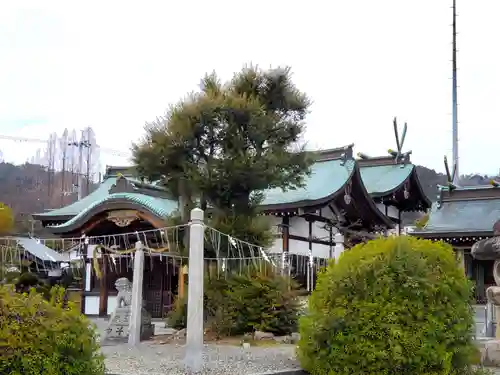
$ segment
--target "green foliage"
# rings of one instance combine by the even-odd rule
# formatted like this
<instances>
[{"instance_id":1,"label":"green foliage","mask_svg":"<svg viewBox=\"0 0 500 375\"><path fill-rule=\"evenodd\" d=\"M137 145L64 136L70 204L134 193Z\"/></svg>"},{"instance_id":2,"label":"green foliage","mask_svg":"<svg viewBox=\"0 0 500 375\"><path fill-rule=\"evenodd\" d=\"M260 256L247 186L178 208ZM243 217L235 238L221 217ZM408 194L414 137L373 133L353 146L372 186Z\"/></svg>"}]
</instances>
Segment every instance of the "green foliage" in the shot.
<instances>
[{"instance_id":1,"label":"green foliage","mask_svg":"<svg viewBox=\"0 0 500 375\"><path fill-rule=\"evenodd\" d=\"M208 75L203 79L200 92L190 95L168 110L166 115L147 125L144 139L133 146L133 157L139 173L153 180L159 179L184 201L183 209L199 197L204 210L208 203L213 209L244 214L252 207L252 194L270 188L292 188L302 185L304 175L308 173L312 160L302 147L297 146L304 132L304 122L310 103L308 97L294 86L289 69L262 70L251 67L244 69L225 85L221 84L215 74Z\"/></svg>"},{"instance_id":2,"label":"green foliage","mask_svg":"<svg viewBox=\"0 0 500 375\"><path fill-rule=\"evenodd\" d=\"M356 246L343 254L339 261L330 263L325 272L320 275L316 288L310 299L309 314L300 320L300 338L298 354L302 367L312 374L396 374L417 375L426 374L443 375L467 373L474 354L474 347L471 336L473 321L471 286L455 259L451 246L440 242L436 243L405 236L373 240Z\"/></svg>"},{"instance_id":3,"label":"green foliage","mask_svg":"<svg viewBox=\"0 0 500 375\"><path fill-rule=\"evenodd\" d=\"M5 234L9 234L12 230L14 226L14 216L10 207L1 202L0 203L0 234L4 235Z\"/></svg>"},{"instance_id":4,"label":"green foliage","mask_svg":"<svg viewBox=\"0 0 500 375\"><path fill-rule=\"evenodd\" d=\"M207 324L210 330L219 336L225 336L238 335L250 332L259 331L272 332L276 334L288 334L296 330L300 308L296 292L296 286L293 280L275 273L271 270L265 268L261 270L254 267L249 267L240 274L232 273L223 278L207 279L205 283L205 309ZM178 329L185 327L187 311L186 299L177 302L173 311L168 315L167 324L172 327Z\"/></svg>"},{"instance_id":5,"label":"green foliage","mask_svg":"<svg viewBox=\"0 0 500 375\"><path fill-rule=\"evenodd\" d=\"M222 325L221 334L235 335L257 331L271 332L279 335L292 333L296 328L300 309L296 293L296 287L291 280L273 272L263 272L251 268L248 273L234 274L221 282L224 286L219 298L207 298L218 303L208 307L212 317L219 315L231 324L227 326Z\"/></svg>"},{"instance_id":6,"label":"green foliage","mask_svg":"<svg viewBox=\"0 0 500 375\"><path fill-rule=\"evenodd\" d=\"M415 221L415 226L419 229L423 229L426 225L429 219L429 214L425 214L424 216L419 219Z\"/></svg>"},{"instance_id":7,"label":"green foliage","mask_svg":"<svg viewBox=\"0 0 500 375\"><path fill-rule=\"evenodd\" d=\"M177 298L174 304L173 308L167 315L166 321L168 326L177 330L181 329L186 328L187 322L187 297L185 296L182 298Z\"/></svg>"},{"instance_id":8,"label":"green foliage","mask_svg":"<svg viewBox=\"0 0 500 375\"><path fill-rule=\"evenodd\" d=\"M74 305L63 302L64 289L54 288L51 293L51 298L47 301L40 294L33 290L28 293L20 294L4 286L0 288L0 373L16 375L104 375L104 369L103 359L99 352L95 330L85 316L81 315Z\"/></svg>"}]
</instances>

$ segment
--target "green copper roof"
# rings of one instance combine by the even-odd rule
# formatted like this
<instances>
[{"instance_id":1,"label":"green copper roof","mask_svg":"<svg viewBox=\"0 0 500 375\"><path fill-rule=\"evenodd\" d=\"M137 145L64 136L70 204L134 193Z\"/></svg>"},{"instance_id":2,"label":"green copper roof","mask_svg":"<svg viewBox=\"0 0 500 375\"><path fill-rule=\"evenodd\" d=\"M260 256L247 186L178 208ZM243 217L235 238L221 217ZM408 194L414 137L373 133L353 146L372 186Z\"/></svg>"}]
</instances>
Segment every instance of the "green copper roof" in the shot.
<instances>
[{"instance_id":1,"label":"green copper roof","mask_svg":"<svg viewBox=\"0 0 500 375\"><path fill-rule=\"evenodd\" d=\"M119 177L108 177L99 185L97 189L87 196L78 201L64 207L37 214L35 215L46 217L48 218L58 216L73 216L77 215L98 201L101 201L110 195L109 191L111 188L117 181ZM136 178L126 177L127 180L135 184L141 184L159 190L166 190L159 186L148 184L144 184Z\"/></svg>"},{"instance_id":2,"label":"green copper roof","mask_svg":"<svg viewBox=\"0 0 500 375\"><path fill-rule=\"evenodd\" d=\"M271 189L264 191L265 197L262 205L266 206L275 205L279 205L309 201L315 201L332 195L342 188L352 175L355 165L354 159L347 160L345 163L340 159L326 161L316 162L311 168L311 174L305 178L304 184L304 188L296 189L292 189L285 191L279 188Z\"/></svg>"},{"instance_id":3,"label":"green copper roof","mask_svg":"<svg viewBox=\"0 0 500 375\"><path fill-rule=\"evenodd\" d=\"M148 196L148 195L133 193L114 193L101 198L95 201L71 219L62 224L51 226L53 228L63 228L71 225L79 220L91 210L100 205L105 203L117 200L125 200L142 206L159 217L165 217L177 210L178 206L177 201L155 197Z\"/></svg>"},{"instance_id":4,"label":"green copper roof","mask_svg":"<svg viewBox=\"0 0 500 375\"><path fill-rule=\"evenodd\" d=\"M414 169L414 164L399 165L364 166L360 168L362 180L367 190L370 195L381 196L391 192L401 185L410 175Z\"/></svg>"},{"instance_id":5,"label":"green copper roof","mask_svg":"<svg viewBox=\"0 0 500 375\"><path fill-rule=\"evenodd\" d=\"M97 189L87 196L67 206L39 214L39 215L48 217L53 216L72 216L76 215L85 210L91 205L95 202L105 198L105 197L109 196L109 189L116 183L117 177L110 177L105 180L101 183Z\"/></svg>"},{"instance_id":6,"label":"green copper roof","mask_svg":"<svg viewBox=\"0 0 500 375\"><path fill-rule=\"evenodd\" d=\"M493 225L500 219L500 199L484 199L482 200L473 200L453 201L443 202L440 208L434 203L429 214L429 219L425 227L421 230L415 232L432 233L457 233L480 232L488 232L492 231Z\"/></svg>"}]
</instances>

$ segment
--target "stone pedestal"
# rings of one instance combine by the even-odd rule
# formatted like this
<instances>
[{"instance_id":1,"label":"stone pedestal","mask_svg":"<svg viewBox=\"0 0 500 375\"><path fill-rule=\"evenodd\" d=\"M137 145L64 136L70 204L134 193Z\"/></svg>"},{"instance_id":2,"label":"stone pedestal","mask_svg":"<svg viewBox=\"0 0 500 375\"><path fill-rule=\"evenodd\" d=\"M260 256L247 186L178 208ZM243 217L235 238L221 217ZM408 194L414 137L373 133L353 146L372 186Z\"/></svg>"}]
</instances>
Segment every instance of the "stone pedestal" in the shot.
<instances>
[{"instance_id":1,"label":"stone pedestal","mask_svg":"<svg viewBox=\"0 0 500 375\"><path fill-rule=\"evenodd\" d=\"M498 367L500 366L500 340L490 340L479 343L479 350L481 354L481 365L485 366Z\"/></svg>"},{"instance_id":2,"label":"stone pedestal","mask_svg":"<svg viewBox=\"0 0 500 375\"><path fill-rule=\"evenodd\" d=\"M105 336L103 342L104 344L119 343L124 343L128 342L130 332L129 329L130 325L131 309L129 305L124 307L117 307L110 320L108 327L105 331ZM141 333L140 337L141 341L149 339L154 335L154 328L151 322L151 315L142 307L142 316Z\"/></svg>"},{"instance_id":3,"label":"stone pedestal","mask_svg":"<svg viewBox=\"0 0 500 375\"><path fill-rule=\"evenodd\" d=\"M125 278L119 278L115 284L118 291L117 302L117 306L112 315L102 341L102 345L108 345L116 343L126 343L129 341L130 333L130 325L132 312L131 303L131 284L129 280ZM140 340L146 340L152 337L154 333L154 327L151 321L151 315L142 306L141 313Z\"/></svg>"},{"instance_id":4,"label":"stone pedestal","mask_svg":"<svg viewBox=\"0 0 500 375\"><path fill-rule=\"evenodd\" d=\"M494 307L496 319L496 328L495 337L500 340L500 326L499 322L500 318L500 286L492 286L487 289L486 292L488 303L491 303Z\"/></svg>"}]
</instances>

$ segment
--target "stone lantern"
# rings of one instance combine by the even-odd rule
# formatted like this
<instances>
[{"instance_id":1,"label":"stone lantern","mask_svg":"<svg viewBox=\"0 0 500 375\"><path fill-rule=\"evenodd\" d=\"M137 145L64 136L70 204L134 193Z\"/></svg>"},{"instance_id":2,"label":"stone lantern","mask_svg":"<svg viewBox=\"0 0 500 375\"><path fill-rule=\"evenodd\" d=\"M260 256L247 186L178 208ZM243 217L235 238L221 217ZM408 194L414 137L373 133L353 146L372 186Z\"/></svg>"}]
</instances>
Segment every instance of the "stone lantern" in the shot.
<instances>
[{"instance_id":1,"label":"stone lantern","mask_svg":"<svg viewBox=\"0 0 500 375\"><path fill-rule=\"evenodd\" d=\"M496 329L494 333L490 331L490 336L494 336L498 339L500 339L500 326L499 322L500 316L500 220L493 226L494 237L478 241L472 246L471 253L472 257L478 260L487 260L494 261L493 268L493 274L496 285L489 287L486 291L486 295L489 307L493 307L494 312ZM488 326L492 322L486 322ZM491 316L493 314L487 314Z\"/></svg>"},{"instance_id":2,"label":"stone lantern","mask_svg":"<svg viewBox=\"0 0 500 375\"><path fill-rule=\"evenodd\" d=\"M489 287L486 291L486 295L488 303L488 315L486 323L486 335L495 339L484 342L480 347L482 354L482 361L483 365L500 365L500 275L500 221L497 221L493 227L494 237L478 241L473 246L471 250L471 254L475 259L482 260L487 260L494 261L493 270L493 274L496 285Z\"/></svg>"}]
</instances>

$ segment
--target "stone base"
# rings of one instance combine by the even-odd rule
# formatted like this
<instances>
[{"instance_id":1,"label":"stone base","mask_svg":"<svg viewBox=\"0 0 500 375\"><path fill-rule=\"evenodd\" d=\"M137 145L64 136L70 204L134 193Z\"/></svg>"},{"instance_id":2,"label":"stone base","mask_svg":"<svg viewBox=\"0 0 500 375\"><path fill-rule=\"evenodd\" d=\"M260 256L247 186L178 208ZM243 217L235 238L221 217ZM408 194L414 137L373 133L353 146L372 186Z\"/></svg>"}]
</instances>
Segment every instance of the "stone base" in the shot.
<instances>
[{"instance_id":1,"label":"stone base","mask_svg":"<svg viewBox=\"0 0 500 375\"><path fill-rule=\"evenodd\" d=\"M482 342L478 345L481 353L481 364L484 366L500 367L500 340L494 339L493 340L489 340Z\"/></svg>"},{"instance_id":2,"label":"stone base","mask_svg":"<svg viewBox=\"0 0 500 375\"><path fill-rule=\"evenodd\" d=\"M101 342L102 345L128 342L131 311L130 306L125 306L123 307L118 307L112 315L102 341ZM142 307L141 329L141 333L140 337L141 341L150 339L154 334L154 326L151 322L151 315Z\"/></svg>"}]
</instances>

